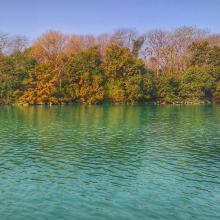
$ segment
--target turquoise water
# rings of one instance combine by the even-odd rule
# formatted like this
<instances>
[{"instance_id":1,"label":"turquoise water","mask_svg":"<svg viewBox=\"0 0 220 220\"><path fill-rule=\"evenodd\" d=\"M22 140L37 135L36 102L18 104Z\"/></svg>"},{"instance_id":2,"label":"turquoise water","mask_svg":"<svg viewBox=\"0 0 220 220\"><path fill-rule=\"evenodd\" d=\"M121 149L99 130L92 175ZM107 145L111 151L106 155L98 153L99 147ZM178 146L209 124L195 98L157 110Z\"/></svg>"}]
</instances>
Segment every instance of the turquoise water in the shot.
<instances>
[{"instance_id":1,"label":"turquoise water","mask_svg":"<svg viewBox=\"0 0 220 220\"><path fill-rule=\"evenodd\" d=\"M136 220L161 219L166 220L193 219L220 219L220 106L96 106L90 107L65 106L61 107L0 107L0 220L71 220L75 219L96 220Z\"/></svg>"}]
</instances>

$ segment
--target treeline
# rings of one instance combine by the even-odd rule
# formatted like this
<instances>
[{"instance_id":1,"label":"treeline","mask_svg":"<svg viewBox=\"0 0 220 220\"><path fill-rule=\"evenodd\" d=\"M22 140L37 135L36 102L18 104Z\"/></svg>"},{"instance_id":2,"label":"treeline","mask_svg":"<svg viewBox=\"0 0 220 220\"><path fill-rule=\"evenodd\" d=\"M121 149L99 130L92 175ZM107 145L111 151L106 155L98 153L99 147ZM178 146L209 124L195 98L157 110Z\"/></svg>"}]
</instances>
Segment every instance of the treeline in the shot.
<instances>
[{"instance_id":1,"label":"treeline","mask_svg":"<svg viewBox=\"0 0 220 220\"><path fill-rule=\"evenodd\" d=\"M29 105L46 104L64 104L73 103L96 104L105 102L120 103L144 103L148 102L169 104L176 103L207 103L220 102L220 35L210 35L206 30L189 27L181 27L172 31L154 30L140 36L135 31L128 29L121 29L112 34L104 34L99 36L83 35L69 35L54 31L48 31L30 44L24 36L11 37L4 33L0 33L0 104L8 105L13 104Z\"/></svg>"}]
</instances>

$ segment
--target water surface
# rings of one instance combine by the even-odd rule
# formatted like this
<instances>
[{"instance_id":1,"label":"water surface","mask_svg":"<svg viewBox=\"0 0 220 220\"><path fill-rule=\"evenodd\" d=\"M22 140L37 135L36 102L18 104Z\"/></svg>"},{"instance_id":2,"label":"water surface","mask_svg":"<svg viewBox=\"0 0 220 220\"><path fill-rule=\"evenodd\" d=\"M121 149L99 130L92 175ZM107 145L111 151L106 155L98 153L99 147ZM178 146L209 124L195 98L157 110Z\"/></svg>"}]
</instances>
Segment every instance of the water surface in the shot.
<instances>
[{"instance_id":1,"label":"water surface","mask_svg":"<svg viewBox=\"0 0 220 220\"><path fill-rule=\"evenodd\" d=\"M74 220L136 220L161 219L165 220L192 219L220 219L220 106L90 106L89 107L77 106L49 107L0 107L0 220Z\"/></svg>"}]
</instances>

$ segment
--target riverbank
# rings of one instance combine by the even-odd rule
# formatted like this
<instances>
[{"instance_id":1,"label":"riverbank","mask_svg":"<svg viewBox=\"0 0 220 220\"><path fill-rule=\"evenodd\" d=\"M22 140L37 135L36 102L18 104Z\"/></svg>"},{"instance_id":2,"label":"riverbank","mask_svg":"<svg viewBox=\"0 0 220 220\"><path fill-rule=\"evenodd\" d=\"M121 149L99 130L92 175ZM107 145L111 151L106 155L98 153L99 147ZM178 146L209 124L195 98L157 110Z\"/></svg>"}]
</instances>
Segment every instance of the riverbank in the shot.
<instances>
[{"instance_id":1,"label":"riverbank","mask_svg":"<svg viewBox=\"0 0 220 220\"><path fill-rule=\"evenodd\" d=\"M0 106L21 106L25 107L32 106L73 106L77 105L88 106L100 106L104 105L121 106L123 105L128 106L139 106L152 105L156 106L165 105L186 105L216 105L220 104L220 102L202 101L192 102L194 101L188 101L186 102L151 102L133 103L115 103L111 102L95 103L91 103L93 104L75 102L69 103L59 103L55 104L51 103L47 103L29 104L28 103L22 104L15 103L13 104L0 104Z\"/></svg>"}]
</instances>

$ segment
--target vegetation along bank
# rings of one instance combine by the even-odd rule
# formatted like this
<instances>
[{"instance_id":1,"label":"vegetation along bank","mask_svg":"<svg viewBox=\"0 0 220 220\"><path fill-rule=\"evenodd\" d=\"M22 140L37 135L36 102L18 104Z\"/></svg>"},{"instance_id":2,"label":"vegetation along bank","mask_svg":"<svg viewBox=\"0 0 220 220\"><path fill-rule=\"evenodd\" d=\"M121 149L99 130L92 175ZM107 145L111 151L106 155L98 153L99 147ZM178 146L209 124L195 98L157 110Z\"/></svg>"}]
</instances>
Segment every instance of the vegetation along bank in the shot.
<instances>
[{"instance_id":1,"label":"vegetation along bank","mask_svg":"<svg viewBox=\"0 0 220 220\"><path fill-rule=\"evenodd\" d=\"M4 33L0 32L0 105L18 104L23 105L82 103L87 104L100 104L104 102L119 103L145 103L150 102L171 104L206 103L215 103L220 102L220 35L212 35L201 29L189 27L181 27L172 31L154 30L142 35L130 29L121 29L111 34L103 34L98 36L86 35L71 35L63 34L57 31L48 31L31 43L23 36L10 36Z\"/></svg>"}]
</instances>

